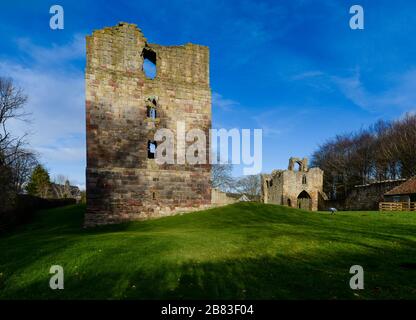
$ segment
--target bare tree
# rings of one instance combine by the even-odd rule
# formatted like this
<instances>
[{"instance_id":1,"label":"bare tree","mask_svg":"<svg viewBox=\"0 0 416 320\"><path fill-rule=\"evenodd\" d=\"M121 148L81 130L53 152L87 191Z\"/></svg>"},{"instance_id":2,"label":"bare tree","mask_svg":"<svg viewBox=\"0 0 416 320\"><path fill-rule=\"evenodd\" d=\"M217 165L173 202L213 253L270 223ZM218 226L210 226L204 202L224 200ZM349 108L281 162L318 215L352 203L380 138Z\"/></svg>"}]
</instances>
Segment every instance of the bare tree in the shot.
<instances>
[{"instance_id":1,"label":"bare tree","mask_svg":"<svg viewBox=\"0 0 416 320\"><path fill-rule=\"evenodd\" d=\"M14 187L14 192L18 193L22 192L26 183L30 177L31 173L38 163L37 156L33 151L15 146L15 150L9 154L8 160L8 164L11 168L12 172L12 183Z\"/></svg>"},{"instance_id":2,"label":"bare tree","mask_svg":"<svg viewBox=\"0 0 416 320\"><path fill-rule=\"evenodd\" d=\"M27 149L25 140L26 134L19 137L12 136L7 126L10 120L19 120L26 121L29 114L24 111L24 107L27 101L27 97L20 88L16 87L11 79L0 77L0 155L0 166L4 167L3 169L10 172L8 185L12 192L17 193L21 192L24 184L27 180L36 164L37 164L36 155L33 151Z\"/></svg>"},{"instance_id":3,"label":"bare tree","mask_svg":"<svg viewBox=\"0 0 416 320\"><path fill-rule=\"evenodd\" d=\"M14 144L18 144L23 137L20 138L12 137L10 133L7 128L7 123L12 119L18 119L27 121L28 114L23 109L27 101L27 97L20 88L15 87L12 80L10 79L0 77L0 149L5 155L7 149Z\"/></svg>"},{"instance_id":4,"label":"bare tree","mask_svg":"<svg viewBox=\"0 0 416 320\"><path fill-rule=\"evenodd\" d=\"M369 183L386 179L409 178L416 175L416 115L408 113L405 117L393 122L380 121L367 129L354 133L338 136L321 145L313 155L312 160L313 165L318 166L324 170L324 188L326 192L339 198L344 198L355 185Z\"/></svg>"},{"instance_id":5,"label":"bare tree","mask_svg":"<svg viewBox=\"0 0 416 320\"><path fill-rule=\"evenodd\" d=\"M391 150L390 152L394 158L398 160L402 177L409 178L416 175L416 115L408 114L404 118L399 121L394 122L392 129L392 138L395 143L390 145Z\"/></svg>"},{"instance_id":6,"label":"bare tree","mask_svg":"<svg viewBox=\"0 0 416 320\"><path fill-rule=\"evenodd\" d=\"M247 175L249 176L244 176L236 181L236 190L240 193L245 194L249 196L259 196L261 192L261 182L260 175Z\"/></svg>"},{"instance_id":7,"label":"bare tree","mask_svg":"<svg viewBox=\"0 0 416 320\"><path fill-rule=\"evenodd\" d=\"M71 188L70 183L68 177L65 176L61 174L60 174L55 177L53 183L54 181L53 189L55 193L58 198L67 198L71 196Z\"/></svg>"},{"instance_id":8,"label":"bare tree","mask_svg":"<svg viewBox=\"0 0 416 320\"><path fill-rule=\"evenodd\" d=\"M217 188L223 191L231 191L234 187L234 180L231 174L232 174L232 165L228 163L225 164L219 163L212 165L211 175L212 177L212 186L213 188Z\"/></svg>"}]
</instances>

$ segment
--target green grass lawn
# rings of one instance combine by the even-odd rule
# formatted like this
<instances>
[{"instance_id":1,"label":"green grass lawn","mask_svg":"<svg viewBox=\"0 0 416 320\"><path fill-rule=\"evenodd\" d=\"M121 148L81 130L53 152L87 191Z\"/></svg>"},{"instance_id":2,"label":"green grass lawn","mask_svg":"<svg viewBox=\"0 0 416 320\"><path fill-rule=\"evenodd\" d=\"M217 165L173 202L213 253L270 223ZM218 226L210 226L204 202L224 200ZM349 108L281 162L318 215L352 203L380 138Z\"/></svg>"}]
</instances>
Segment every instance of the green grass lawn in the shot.
<instances>
[{"instance_id":1,"label":"green grass lawn","mask_svg":"<svg viewBox=\"0 0 416 320\"><path fill-rule=\"evenodd\" d=\"M34 222L0 237L0 298L53 299L196 299L202 298L231 299L412 299L416 299L416 213L340 212L333 216L327 213L311 213L279 206L247 203L240 203L221 208L172 217L85 230L81 227L85 207L80 205L39 212ZM349 288L350 267L357 264L363 266L365 273L365 290L354 291ZM65 290L53 290L49 289L50 265L61 265L65 272Z\"/></svg>"}]
</instances>

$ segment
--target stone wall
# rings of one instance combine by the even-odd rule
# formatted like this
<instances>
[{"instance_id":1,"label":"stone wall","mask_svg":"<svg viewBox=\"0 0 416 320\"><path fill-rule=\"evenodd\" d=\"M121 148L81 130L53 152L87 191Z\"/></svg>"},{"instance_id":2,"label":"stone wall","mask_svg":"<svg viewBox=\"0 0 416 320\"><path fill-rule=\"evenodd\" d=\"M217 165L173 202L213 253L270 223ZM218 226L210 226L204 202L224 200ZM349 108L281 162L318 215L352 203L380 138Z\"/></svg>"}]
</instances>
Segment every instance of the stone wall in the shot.
<instances>
[{"instance_id":1,"label":"stone wall","mask_svg":"<svg viewBox=\"0 0 416 320\"><path fill-rule=\"evenodd\" d=\"M378 210L379 206L379 202L384 201L384 194L392 189L397 186L401 185L406 179L399 179L401 180L382 181L360 186L356 186L350 193L347 197L344 202L339 205L342 210Z\"/></svg>"},{"instance_id":2,"label":"stone wall","mask_svg":"<svg viewBox=\"0 0 416 320\"><path fill-rule=\"evenodd\" d=\"M288 170L275 170L270 174L262 175L262 198L261 196L262 202L288 206L293 207L299 207L300 200L299 197L306 193L310 200L308 209L314 211L318 210L319 200L323 195L323 171L318 168L308 168L306 159L290 158L289 163ZM294 165L295 163L299 163L299 170L295 170Z\"/></svg>"},{"instance_id":3,"label":"stone wall","mask_svg":"<svg viewBox=\"0 0 416 320\"><path fill-rule=\"evenodd\" d=\"M311 211L318 211L319 192L322 192L323 186L323 171L318 168L310 168L307 172L295 171L289 171L291 170L284 171L283 176L284 183L283 186L283 195L284 193L283 204L287 203L288 199L290 200L291 206L296 206L298 200L298 196L304 191L308 193L311 198Z\"/></svg>"},{"instance_id":4,"label":"stone wall","mask_svg":"<svg viewBox=\"0 0 416 320\"><path fill-rule=\"evenodd\" d=\"M272 203L282 205L283 203L282 198L283 200L283 170L275 170L270 174L266 174L262 175L261 183L262 189L262 194L261 198L263 203Z\"/></svg>"},{"instance_id":5,"label":"stone wall","mask_svg":"<svg viewBox=\"0 0 416 320\"><path fill-rule=\"evenodd\" d=\"M154 140L154 135L157 129L166 128L176 133L177 121L183 121L186 125L186 130L197 128L203 130L207 137L211 124L211 92L209 82L209 51L207 47L190 44L182 46L162 46L148 43L140 30L133 24L121 23L117 26L95 31L87 39L86 94L87 158L87 211L85 225L88 226L132 220L154 218L210 206L211 202L211 168L209 164L192 165L182 164L157 165L154 159L148 159L148 142ZM144 57L150 53L156 63L157 73L154 79L147 78L143 70ZM153 103L158 116L154 119L148 117L147 110L149 103ZM207 138L207 151L210 143Z\"/></svg>"},{"instance_id":6,"label":"stone wall","mask_svg":"<svg viewBox=\"0 0 416 320\"><path fill-rule=\"evenodd\" d=\"M226 192L224 192L215 188L213 188L212 191L212 206L221 206L231 204L238 202L238 198L229 196Z\"/></svg>"}]
</instances>

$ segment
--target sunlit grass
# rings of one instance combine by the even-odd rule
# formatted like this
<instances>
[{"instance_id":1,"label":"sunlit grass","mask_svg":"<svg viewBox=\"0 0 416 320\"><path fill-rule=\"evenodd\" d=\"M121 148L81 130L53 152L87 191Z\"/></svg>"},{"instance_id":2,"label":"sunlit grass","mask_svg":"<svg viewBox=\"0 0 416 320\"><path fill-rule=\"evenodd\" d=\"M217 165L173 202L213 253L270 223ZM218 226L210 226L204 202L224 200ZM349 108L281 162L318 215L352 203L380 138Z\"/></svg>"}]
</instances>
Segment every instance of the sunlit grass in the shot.
<instances>
[{"instance_id":1,"label":"sunlit grass","mask_svg":"<svg viewBox=\"0 0 416 320\"><path fill-rule=\"evenodd\" d=\"M85 230L81 228L85 206L75 206L39 212L34 222L0 238L0 298L49 299L165 299L171 298L186 299L210 298L221 299L367 299L416 298L416 213L343 212L332 216L328 213L312 213L278 206L249 203L240 203L221 208L155 220L130 223ZM65 272L65 290L54 290L49 289L50 265L62 265ZM350 267L357 264L363 266L365 273L365 289L360 291L349 289Z\"/></svg>"}]
</instances>

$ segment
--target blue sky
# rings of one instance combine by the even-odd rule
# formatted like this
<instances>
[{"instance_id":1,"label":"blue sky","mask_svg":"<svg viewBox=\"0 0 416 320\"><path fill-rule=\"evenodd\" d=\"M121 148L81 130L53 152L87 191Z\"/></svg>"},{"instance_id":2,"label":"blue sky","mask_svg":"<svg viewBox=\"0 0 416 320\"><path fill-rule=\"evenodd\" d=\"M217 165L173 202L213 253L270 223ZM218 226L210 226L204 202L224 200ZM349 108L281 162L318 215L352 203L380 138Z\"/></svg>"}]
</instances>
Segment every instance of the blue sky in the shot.
<instances>
[{"instance_id":1,"label":"blue sky","mask_svg":"<svg viewBox=\"0 0 416 320\"><path fill-rule=\"evenodd\" d=\"M213 128L263 128L263 172L286 167L290 156L307 157L325 140L337 134L359 129L381 119L396 119L416 109L416 2L400 0L390 1L303 0L271 1L170 1L2 1L0 15L0 76L11 76L30 95L27 110L33 114L31 124L15 122L11 127L16 134L29 130L31 146L39 152L42 160L53 176L64 173L77 185L85 185L85 134L84 99L85 35L91 34L93 30L115 25L120 21L135 23L141 28L149 42L167 45L175 45L190 42L209 46L211 61L211 85L213 93ZM49 28L49 7L54 4L61 4L65 11L65 29L54 31ZM362 5L365 12L365 30L351 30L349 26L349 8L354 4ZM234 174L241 175L241 167L235 167Z\"/></svg>"}]
</instances>

